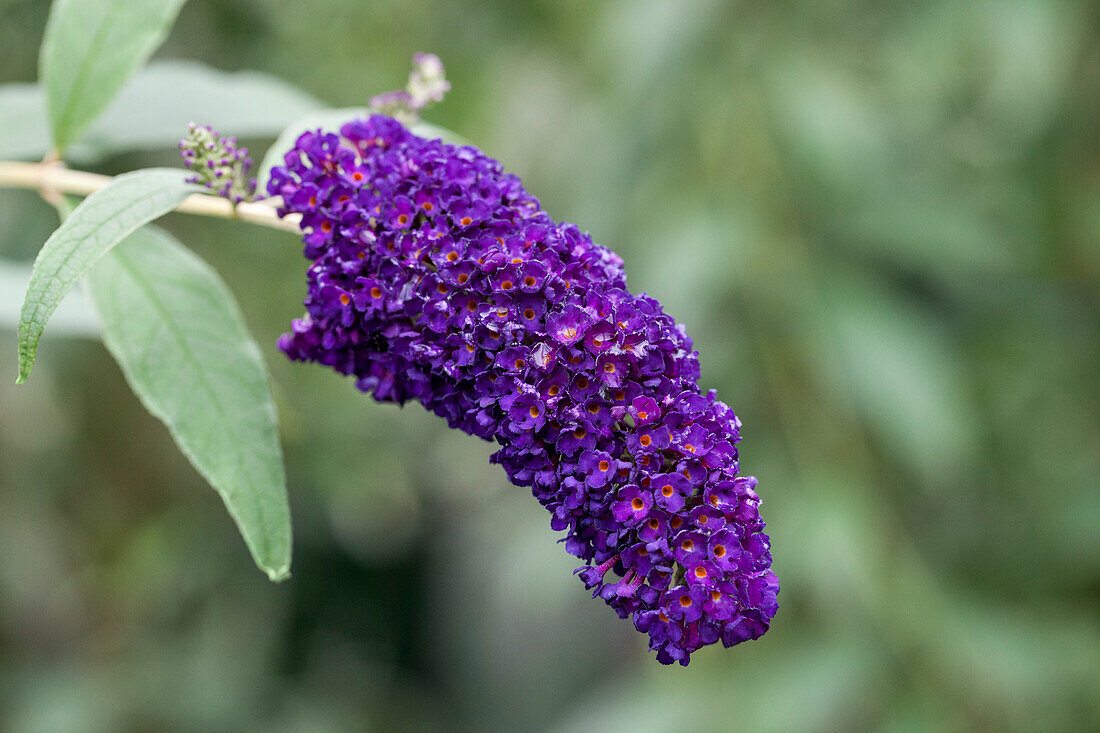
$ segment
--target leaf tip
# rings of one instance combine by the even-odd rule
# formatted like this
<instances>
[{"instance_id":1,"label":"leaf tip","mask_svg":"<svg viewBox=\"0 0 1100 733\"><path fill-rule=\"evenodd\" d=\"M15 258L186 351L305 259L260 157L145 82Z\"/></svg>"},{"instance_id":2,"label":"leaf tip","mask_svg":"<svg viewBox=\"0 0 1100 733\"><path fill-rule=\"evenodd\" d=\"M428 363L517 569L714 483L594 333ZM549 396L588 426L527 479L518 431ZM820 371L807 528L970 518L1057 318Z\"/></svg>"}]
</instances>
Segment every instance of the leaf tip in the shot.
<instances>
[{"instance_id":1,"label":"leaf tip","mask_svg":"<svg viewBox=\"0 0 1100 733\"><path fill-rule=\"evenodd\" d=\"M31 372L34 364L33 353L30 357L21 352L19 355L18 364L18 372L15 380L16 384L23 384Z\"/></svg>"},{"instance_id":2,"label":"leaf tip","mask_svg":"<svg viewBox=\"0 0 1100 733\"><path fill-rule=\"evenodd\" d=\"M289 569L289 564L274 568L264 568L269 578L269 580L275 583L281 583L289 579L291 576Z\"/></svg>"}]
</instances>

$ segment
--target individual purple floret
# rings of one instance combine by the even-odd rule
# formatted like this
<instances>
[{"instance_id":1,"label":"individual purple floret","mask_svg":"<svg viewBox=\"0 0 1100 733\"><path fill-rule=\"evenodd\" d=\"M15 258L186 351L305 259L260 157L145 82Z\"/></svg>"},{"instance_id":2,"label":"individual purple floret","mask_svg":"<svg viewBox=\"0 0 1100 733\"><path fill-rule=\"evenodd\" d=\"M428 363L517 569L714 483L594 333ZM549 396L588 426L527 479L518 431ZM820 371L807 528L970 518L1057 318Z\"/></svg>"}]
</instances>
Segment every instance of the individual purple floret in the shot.
<instances>
[{"instance_id":1,"label":"individual purple floret","mask_svg":"<svg viewBox=\"0 0 1100 733\"><path fill-rule=\"evenodd\" d=\"M199 184L234 203L250 200L254 195L257 183L255 178L246 178L248 169L253 165L247 148L237 146L237 139L233 137L223 137L209 126L190 123L187 137L180 142L179 147L185 166L193 171L186 182Z\"/></svg>"},{"instance_id":2,"label":"individual purple floret","mask_svg":"<svg viewBox=\"0 0 1100 733\"><path fill-rule=\"evenodd\" d=\"M282 197L281 215L299 212L309 267L306 313L278 343L291 359L318 362L355 377L358 388L385 402L418 401L454 427L502 446L493 456L516 485L527 486L551 515L551 528L566 531L565 549L587 563L577 571L586 586L648 636L659 662L688 664L690 653L717 640L728 646L763 635L776 611L778 589L753 477L738 477L739 419L712 391L700 393L698 358L686 333L652 298L628 292L621 260L571 224L554 222L516 178L478 150L417 137L392 118L377 115L345 124L339 134L306 132L272 173L268 193Z\"/></svg>"}]
</instances>

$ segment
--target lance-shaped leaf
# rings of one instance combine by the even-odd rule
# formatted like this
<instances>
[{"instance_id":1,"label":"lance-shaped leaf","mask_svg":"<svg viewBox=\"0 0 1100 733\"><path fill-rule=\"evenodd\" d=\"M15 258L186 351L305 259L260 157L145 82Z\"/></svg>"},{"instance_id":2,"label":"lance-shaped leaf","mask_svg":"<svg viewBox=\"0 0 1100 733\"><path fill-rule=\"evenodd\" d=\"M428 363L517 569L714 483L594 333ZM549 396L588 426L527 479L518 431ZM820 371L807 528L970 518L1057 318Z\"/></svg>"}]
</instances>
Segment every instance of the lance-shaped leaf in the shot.
<instances>
[{"instance_id":1,"label":"lance-shaped leaf","mask_svg":"<svg viewBox=\"0 0 1100 733\"><path fill-rule=\"evenodd\" d=\"M51 335L99 338L100 333L100 324L84 293L79 286L70 291L55 311L51 320ZM0 259L0 330L17 331L20 316L21 296L30 277L32 267L28 264Z\"/></svg>"},{"instance_id":2,"label":"lance-shaped leaf","mask_svg":"<svg viewBox=\"0 0 1100 733\"><path fill-rule=\"evenodd\" d=\"M48 126L45 117L44 101L38 85L18 83L0 86L0 158L7 160L42 158L49 148Z\"/></svg>"},{"instance_id":3,"label":"lance-shaped leaf","mask_svg":"<svg viewBox=\"0 0 1100 733\"><path fill-rule=\"evenodd\" d=\"M186 132L189 121L198 121L238 137L273 137L295 120L324 106L321 102L287 82L267 74L251 71L225 72L195 61L165 60L152 62L136 73L83 135L68 148L67 160L90 162L124 151L175 147ZM7 84L0 87L0 159L41 159L51 147L43 92L37 84Z\"/></svg>"},{"instance_id":4,"label":"lance-shaped leaf","mask_svg":"<svg viewBox=\"0 0 1100 733\"><path fill-rule=\"evenodd\" d=\"M165 60L153 62L136 74L72 151L75 158L127 150L176 146L191 121L207 124L225 133L239 138L276 136L288 123L324 106L320 101L291 84L276 77L256 71L221 71L194 61Z\"/></svg>"},{"instance_id":5,"label":"lance-shaped leaf","mask_svg":"<svg viewBox=\"0 0 1100 733\"><path fill-rule=\"evenodd\" d=\"M291 534L284 468L278 439L276 411L260 350L248 331L234 297L215 271L171 236L150 226L134 233L107 255L88 276L88 292L103 322L103 341L120 366L128 383L149 412L165 423L178 446L198 471L219 492L258 565L274 581L288 577L291 551Z\"/></svg>"},{"instance_id":6,"label":"lance-shaped leaf","mask_svg":"<svg viewBox=\"0 0 1100 733\"><path fill-rule=\"evenodd\" d=\"M146 169L117 177L106 187L94 193L81 203L44 244L35 261L22 308L19 329L19 383L25 381L33 366L37 345L47 321L62 299L105 253L140 227L174 208L190 194L202 189L185 181L185 171L170 169Z\"/></svg>"},{"instance_id":7,"label":"lance-shaped leaf","mask_svg":"<svg viewBox=\"0 0 1100 733\"><path fill-rule=\"evenodd\" d=\"M52 126L54 145L62 153L109 103L128 78L144 64L166 37L185 0L55 0L51 8L40 52L39 74L46 93L48 114Z\"/></svg>"}]
</instances>

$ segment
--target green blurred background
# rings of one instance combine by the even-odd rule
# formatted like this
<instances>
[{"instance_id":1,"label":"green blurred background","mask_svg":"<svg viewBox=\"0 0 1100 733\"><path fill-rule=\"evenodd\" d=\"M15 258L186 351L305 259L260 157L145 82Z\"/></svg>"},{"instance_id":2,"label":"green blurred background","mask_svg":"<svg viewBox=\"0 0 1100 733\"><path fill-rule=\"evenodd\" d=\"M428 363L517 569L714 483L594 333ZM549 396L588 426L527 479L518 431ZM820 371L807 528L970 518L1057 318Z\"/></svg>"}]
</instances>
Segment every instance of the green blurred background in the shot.
<instances>
[{"instance_id":1,"label":"green blurred background","mask_svg":"<svg viewBox=\"0 0 1100 733\"><path fill-rule=\"evenodd\" d=\"M45 335L34 377L17 389L14 334L0 330L0 731L684 730L1100 730L1100 3L1079 1L744 2L637 0L385 0L191 0L158 58L197 59L224 70L254 69L283 77L333 106L362 105L371 94L403 85L413 51L435 51L445 61L454 91L428 118L469 138L517 172L555 218L573 221L625 257L633 290L648 290L689 327L701 354L704 378L743 418L742 467L758 477L781 586L779 613L765 638L730 650L707 648L685 669L659 667L642 637L582 589L540 506L487 461L491 446L450 430L417 407L378 406L328 370L286 362L274 342L301 308L305 264L293 235L174 214L163 223L226 277L269 361L279 401L295 525L294 578L276 587L257 571L221 503L128 390L117 367L97 340ZM47 2L0 0L0 82L33 80ZM29 261L57 221L33 193L0 191L0 257ZM171 150L113 157L95 167L105 173L176 162ZM248 140L258 154L271 140Z\"/></svg>"}]
</instances>

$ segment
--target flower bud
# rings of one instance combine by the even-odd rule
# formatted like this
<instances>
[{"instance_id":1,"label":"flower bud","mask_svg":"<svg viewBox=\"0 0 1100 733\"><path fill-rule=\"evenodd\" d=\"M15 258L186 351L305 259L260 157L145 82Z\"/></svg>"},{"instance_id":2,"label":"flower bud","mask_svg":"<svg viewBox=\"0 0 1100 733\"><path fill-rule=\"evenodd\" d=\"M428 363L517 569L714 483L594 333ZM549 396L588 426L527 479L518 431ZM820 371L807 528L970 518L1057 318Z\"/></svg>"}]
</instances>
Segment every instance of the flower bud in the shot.
<instances>
[{"instance_id":1,"label":"flower bud","mask_svg":"<svg viewBox=\"0 0 1100 733\"><path fill-rule=\"evenodd\" d=\"M186 167L193 171L186 181L203 185L219 196L225 197L234 203L251 200L256 188L256 179L245 178L252 163L247 148L238 147L236 137L223 137L209 126L190 123L187 136L179 144L180 153Z\"/></svg>"}]
</instances>

